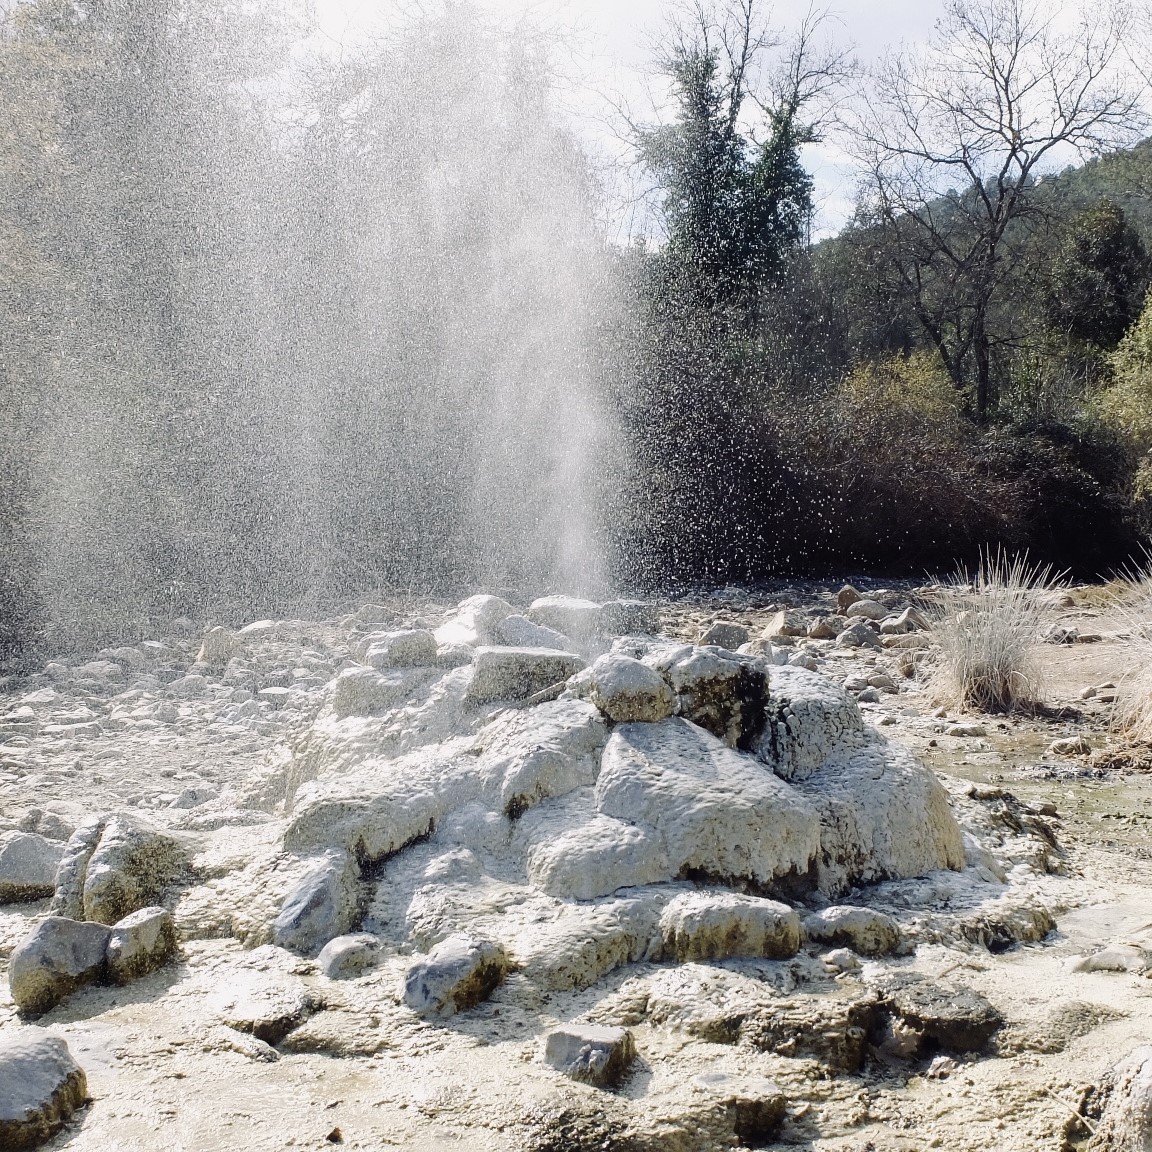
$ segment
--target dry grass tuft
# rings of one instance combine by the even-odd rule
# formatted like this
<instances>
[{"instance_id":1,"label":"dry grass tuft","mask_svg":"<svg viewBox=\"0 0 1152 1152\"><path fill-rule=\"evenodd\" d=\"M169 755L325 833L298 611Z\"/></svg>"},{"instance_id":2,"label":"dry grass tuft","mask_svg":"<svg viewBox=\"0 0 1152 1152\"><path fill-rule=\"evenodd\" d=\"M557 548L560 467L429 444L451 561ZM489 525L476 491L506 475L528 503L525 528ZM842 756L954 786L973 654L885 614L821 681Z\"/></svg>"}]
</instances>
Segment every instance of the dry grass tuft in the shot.
<instances>
[{"instance_id":1,"label":"dry grass tuft","mask_svg":"<svg viewBox=\"0 0 1152 1152\"><path fill-rule=\"evenodd\" d=\"M974 575L959 568L954 584L945 588L935 608L934 635L939 644L941 656L932 679L931 687L940 702L971 711L998 712L1029 710L1042 703L1043 689L1038 649L1059 579L1051 566L1030 565L1025 555L1010 557L1000 552L983 557Z\"/></svg>"},{"instance_id":2,"label":"dry grass tuft","mask_svg":"<svg viewBox=\"0 0 1152 1152\"><path fill-rule=\"evenodd\" d=\"M1126 634L1134 657L1134 670L1118 682L1117 699L1113 710L1112 727L1120 736L1136 745L1152 745L1152 555L1141 567L1126 571L1115 584L1118 590L1112 605L1112 612Z\"/></svg>"}]
</instances>

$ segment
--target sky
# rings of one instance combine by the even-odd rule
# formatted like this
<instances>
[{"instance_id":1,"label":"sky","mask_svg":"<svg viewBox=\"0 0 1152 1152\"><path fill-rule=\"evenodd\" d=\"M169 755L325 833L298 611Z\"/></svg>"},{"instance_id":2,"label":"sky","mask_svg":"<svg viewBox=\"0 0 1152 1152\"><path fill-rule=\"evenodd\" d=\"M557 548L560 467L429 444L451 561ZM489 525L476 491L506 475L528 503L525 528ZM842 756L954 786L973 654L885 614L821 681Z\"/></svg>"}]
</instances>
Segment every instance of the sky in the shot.
<instances>
[{"instance_id":1,"label":"sky","mask_svg":"<svg viewBox=\"0 0 1152 1152\"><path fill-rule=\"evenodd\" d=\"M670 0L475 0L501 18L512 20L527 15L532 21L559 32L564 58L557 62L566 79L564 104L591 148L608 154L613 151L613 113L605 97L622 102L641 113L650 108L652 44L667 21ZM826 6L832 18L828 26L839 44L853 47L859 60L865 64L902 43L926 39L943 9L943 0L829 0ZM850 215L855 175L844 157L831 143L808 148L804 159L816 182L817 236L836 231ZM330 46L353 43L367 31L391 19L403 0L314 0L322 36ZM778 0L770 6L773 25L785 30L794 28L809 9L809 0Z\"/></svg>"}]
</instances>

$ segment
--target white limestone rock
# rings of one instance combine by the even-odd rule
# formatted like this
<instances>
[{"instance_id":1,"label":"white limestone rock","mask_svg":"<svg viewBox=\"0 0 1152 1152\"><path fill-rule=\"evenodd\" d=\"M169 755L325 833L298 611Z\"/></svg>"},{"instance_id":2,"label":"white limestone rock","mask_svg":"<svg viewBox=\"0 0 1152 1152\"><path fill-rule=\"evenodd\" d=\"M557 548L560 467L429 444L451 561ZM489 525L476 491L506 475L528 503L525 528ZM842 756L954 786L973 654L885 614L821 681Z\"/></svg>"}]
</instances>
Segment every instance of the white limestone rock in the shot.
<instances>
[{"instance_id":1,"label":"white limestone rock","mask_svg":"<svg viewBox=\"0 0 1152 1152\"><path fill-rule=\"evenodd\" d=\"M856 700L827 678L802 668L788 667L773 670L765 727L757 742L756 754L782 778L789 781L806 779L837 752L860 746L864 740L864 724Z\"/></svg>"},{"instance_id":2,"label":"white limestone rock","mask_svg":"<svg viewBox=\"0 0 1152 1152\"><path fill-rule=\"evenodd\" d=\"M483 781L485 795L495 807L515 817L544 801L594 783L599 769L600 755L608 738L607 728L596 707L580 701L556 700L530 709L505 711L478 732L472 751L479 754L476 768Z\"/></svg>"},{"instance_id":3,"label":"white limestone rock","mask_svg":"<svg viewBox=\"0 0 1152 1152\"><path fill-rule=\"evenodd\" d=\"M697 644L701 646L714 646L733 651L749 641L751 637L750 631L746 625L719 621L711 624L699 637Z\"/></svg>"},{"instance_id":4,"label":"white limestone rock","mask_svg":"<svg viewBox=\"0 0 1152 1152\"><path fill-rule=\"evenodd\" d=\"M551 649L492 647L484 646L476 650L466 701L473 706L499 701L520 701L564 681L585 667L585 661L577 654Z\"/></svg>"},{"instance_id":5,"label":"white limestone rock","mask_svg":"<svg viewBox=\"0 0 1152 1152\"><path fill-rule=\"evenodd\" d=\"M56 873L65 851L64 845L53 842L38 834L21 832L0 833L0 904L37 900L52 895L55 888Z\"/></svg>"},{"instance_id":6,"label":"white limestone rock","mask_svg":"<svg viewBox=\"0 0 1152 1152\"><path fill-rule=\"evenodd\" d=\"M611 721L618 723L640 721L655 722L673 715L676 699L671 689L659 672L640 661L616 652L610 652L598 658L590 669L590 695L593 702Z\"/></svg>"},{"instance_id":7,"label":"white limestone rock","mask_svg":"<svg viewBox=\"0 0 1152 1152\"><path fill-rule=\"evenodd\" d=\"M401 996L403 1003L422 1017L445 1017L470 1008L488 998L503 979L508 967L507 958L501 946L491 941L465 935L453 935L437 944L428 955L410 966L405 976Z\"/></svg>"},{"instance_id":8,"label":"white limestone rock","mask_svg":"<svg viewBox=\"0 0 1152 1152\"><path fill-rule=\"evenodd\" d=\"M310 956L316 954L333 938L346 934L354 922L358 911L358 889L359 871L353 857L346 851L334 849L325 853L314 862L300 881L288 894L273 925L272 938L276 945Z\"/></svg>"},{"instance_id":9,"label":"white limestone rock","mask_svg":"<svg viewBox=\"0 0 1152 1152\"><path fill-rule=\"evenodd\" d=\"M48 1011L80 987L103 979L106 969L105 953L111 930L106 925L51 916L39 923L10 955L8 974L11 997L22 1013L38 1015Z\"/></svg>"},{"instance_id":10,"label":"white limestone rock","mask_svg":"<svg viewBox=\"0 0 1152 1152\"><path fill-rule=\"evenodd\" d=\"M878 622L884 620L889 614L887 607L878 601L862 598L848 605L843 614L849 619L861 618Z\"/></svg>"},{"instance_id":11,"label":"white limestone rock","mask_svg":"<svg viewBox=\"0 0 1152 1152\"><path fill-rule=\"evenodd\" d=\"M501 621L492 631L494 644L513 647L544 648L565 651L572 647L572 641L560 631L533 622L523 615L515 614Z\"/></svg>"},{"instance_id":12,"label":"white limestone rock","mask_svg":"<svg viewBox=\"0 0 1152 1152\"><path fill-rule=\"evenodd\" d=\"M583 1024L568 1024L553 1029L547 1033L543 1041L541 1058L544 1063L569 1078L595 1087L606 1088L616 1086L624 1079L636 1057L635 1043L632 1035L627 1029Z\"/></svg>"},{"instance_id":13,"label":"white limestone rock","mask_svg":"<svg viewBox=\"0 0 1152 1152\"><path fill-rule=\"evenodd\" d=\"M629 724L618 727L607 744L596 789L596 806L601 813L652 828L661 838L675 874L699 874L724 882L751 882L765 888L808 876L820 849L820 832L815 807L757 761L733 751L709 733L683 719L673 718L657 724Z\"/></svg>"},{"instance_id":14,"label":"white limestone rock","mask_svg":"<svg viewBox=\"0 0 1152 1152\"><path fill-rule=\"evenodd\" d=\"M88 1091L85 1073L72 1056L64 1038L38 1029L25 1029L3 1034L0 1038L0 1148L11 1150L33 1148L50 1140L88 1099Z\"/></svg>"},{"instance_id":15,"label":"white limestone rock","mask_svg":"<svg viewBox=\"0 0 1152 1152\"><path fill-rule=\"evenodd\" d=\"M682 894L671 901L661 914L661 926L665 955L679 962L724 960L735 957L763 957L773 959L785 959L797 954L801 941L800 917L792 908L780 902L724 891L699 891Z\"/></svg>"},{"instance_id":16,"label":"white limestone rock","mask_svg":"<svg viewBox=\"0 0 1152 1152\"><path fill-rule=\"evenodd\" d=\"M686 645L653 652L643 661L663 676L677 697L677 714L707 730L730 746L746 750L753 747L763 728L769 688L768 663L760 657L742 655L722 649Z\"/></svg>"},{"instance_id":17,"label":"white limestone rock","mask_svg":"<svg viewBox=\"0 0 1152 1152\"><path fill-rule=\"evenodd\" d=\"M52 912L75 919L85 919L111 925L130 913L156 903L167 888L184 874L187 864L185 852L179 843L135 816L117 814L95 818L80 827L69 841L59 868Z\"/></svg>"},{"instance_id":18,"label":"white limestone rock","mask_svg":"<svg viewBox=\"0 0 1152 1152\"><path fill-rule=\"evenodd\" d=\"M1112 1069L1107 1079L1108 1100L1096 1130L1087 1146L1089 1152L1146 1152L1152 1145L1152 1046L1145 1045L1136 1048Z\"/></svg>"},{"instance_id":19,"label":"white limestone rock","mask_svg":"<svg viewBox=\"0 0 1152 1152\"><path fill-rule=\"evenodd\" d=\"M407 699L411 690L411 680L401 672L381 673L370 668L354 667L344 669L336 678L331 687L331 706L334 714L339 717L371 715L399 705Z\"/></svg>"},{"instance_id":20,"label":"white limestone rock","mask_svg":"<svg viewBox=\"0 0 1152 1152\"><path fill-rule=\"evenodd\" d=\"M437 663L437 641L431 631L418 629L387 632L377 635L363 657L370 667L378 670L407 667L430 667Z\"/></svg>"},{"instance_id":21,"label":"white limestone rock","mask_svg":"<svg viewBox=\"0 0 1152 1152\"><path fill-rule=\"evenodd\" d=\"M222 669L232 659L242 654L244 649L243 641L227 629L220 627L214 627L205 634L197 657L197 662L216 668Z\"/></svg>"},{"instance_id":22,"label":"white limestone rock","mask_svg":"<svg viewBox=\"0 0 1152 1152\"><path fill-rule=\"evenodd\" d=\"M434 631L437 644L448 647L455 646L475 647L492 644L494 640L494 629L504 620L515 613L514 607L498 597L487 595L476 595L461 602L457 607L455 615Z\"/></svg>"},{"instance_id":23,"label":"white limestone rock","mask_svg":"<svg viewBox=\"0 0 1152 1152\"><path fill-rule=\"evenodd\" d=\"M317 962L321 972L327 977L334 980L355 978L376 964L380 954L380 941L374 936L367 933L338 936L328 941L319 954Z\"/></svg>"},{"instance_id":24,"label":"white limestone rock","mask_svg":"<svg viewBox=\"0 0 1152 1152\"><path fill-rule=\"evenodd\" d=\"M590 900L609 895L619 889L669 881L674 875L661 837L651 829L626 823L608 816L599 815L564 832L534 845L528 852L526 863L529 882L543 892L564 899Z\"/></svg>"},{"instance_id":25,"label":"white limestone rock","mask_svg":"<svg viewBox=\"0 0 1152 1152\"><path fill-rule=\"evenodd\" d=\"M941 869L962 870L965 862L963 837L940 781L904 746L872 734L866 743L842 757L835 756L793 786L819 815L820 849L816 867L819 891L832 897L856 885L921 876Z\"/></svg>"},{"instance_id":26,"label":"white limestone rock","mask_svg":"<svg viewBox=\"0 0 1152 1152\"><path fill-rule=\"evenodd\" d=\"M105 952L108 979L114 983L123 984L139 978L165 965L177 952L177 939L171 914L163 907L153 906L132 913L115 924L112 928Z\"/></svg>"},{"instance_id":27,"label":"white limestone rock","mask_svg":"<svg viewBox=\"0 0 1152 1152\"><path fill-rule=\"evenodd\" d=\"M600 603L567 595L553 595L536 599L530 606L527 615L532 622L551 628L571 638L576 645L586 650L597 645L602 631L602 607Z\"/></svg>"},{"instance_id":28,"label":"white limestone rock","mask_svg":"<svg viewBox=\"0 0 1152 1152\"><path fill-rule=\"evenodd\" d=\"M900 948L902 936L899 924L890 916L871 908L852 906L831 906L806 917L803 923L804 934L811 941L834 948L848 948L860 955L871 957L890 955Z\"/></svg>"},{"instance_id":29,"label":"white limestone rock","mask_svg":"<svg viewBox=\"0 0 1152 1152\"><path fill-rule=\"evenodd\" d=\"M648 602L633 600L618 600L605 603L600 608L600 626L607 635L617 636L624 635L656 635L660 629L660 618L658 606Z\"/></svg>"}]
</instances>

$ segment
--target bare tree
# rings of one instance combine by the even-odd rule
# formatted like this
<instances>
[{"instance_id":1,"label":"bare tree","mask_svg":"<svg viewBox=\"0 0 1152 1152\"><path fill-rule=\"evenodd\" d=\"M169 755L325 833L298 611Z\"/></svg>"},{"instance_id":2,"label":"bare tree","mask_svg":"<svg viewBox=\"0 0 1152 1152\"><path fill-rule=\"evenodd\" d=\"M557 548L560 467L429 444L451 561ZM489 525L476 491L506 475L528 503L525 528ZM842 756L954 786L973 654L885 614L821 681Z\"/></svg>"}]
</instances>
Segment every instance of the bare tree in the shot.
<instances>
[{"instance_id":1,"label":"bare tree","mask_svg":"<svg viewBox=\"0 0 1152 1152\"><path fill-rule=\"evenodd\" d=\"M974 411L979 422L987 418L993 398L993 359L1004 335L993 330L993 313L1006 284L1016 247L1043 213L1038 187L1044 175L1074 159L1136 141L1147 122L1140 105L1144 86L1133 79L1122 48L1132 25L1126 7L1097 5L1070 18L1044 0L950 0L929 44L890 55L876 68L847 121L853 148L865 172L862 220L885 235L885 256L904 295L958 388L974 387Z\"/></svg>"}]
</instances>

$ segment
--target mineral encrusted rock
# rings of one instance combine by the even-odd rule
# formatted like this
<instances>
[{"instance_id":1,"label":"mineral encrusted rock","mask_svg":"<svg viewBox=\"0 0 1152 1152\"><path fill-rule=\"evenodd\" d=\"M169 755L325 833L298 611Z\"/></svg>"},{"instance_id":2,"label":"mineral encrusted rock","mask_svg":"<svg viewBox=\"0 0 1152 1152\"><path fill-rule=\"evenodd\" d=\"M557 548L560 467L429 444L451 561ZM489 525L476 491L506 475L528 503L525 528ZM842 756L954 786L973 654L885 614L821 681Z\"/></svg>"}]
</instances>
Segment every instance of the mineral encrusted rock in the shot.
<instances>
[{"instance_id":1,"label":"mineral encrusted rock","mask_svg":"<svg viewBox=\"0 0 1152 1152\"><path fill-rule=\"evenodd\" d=\"M333 980L355 978L376 964L380 952L380 944L378 939L370 934L360 933L334 937L324 946L317 958L317 964L323 974Z\"/></svg>"},{"instance_id":2,"label":"mineral encrusted rock","mask_svg":"<svg viewBox=\"0 0 1152 1152\"><path fill-rule=\"evenodd\" d=\"M494 942L464 935L453 935L437 944L428 955L414 963L406 972L402 993L403 1003L421 1016L442 1017L466 1010L485 1000L501 982L508 968L508 961L503 949Z\"/></svg>"},{"instance_id":3,"label":"mineral encrusted rock","mask_svg":"<svg viewBox=\"0 0 1152 1152\"><path fill-rule=\"evenodd\" d=\"M38 1015L48 1011L80 987L103 980L106 970L106 948L112 931L106 925L52 916L42 921L16 948L10 957L8 975L11 995L18 1008L27 1015Z\"/></svg>"},{"instance_id":4,"label":"mineral encrusted rock","mask_svg":"<svg viewBox=\"0 0 1152 1152\"><path fill-rule=\"evenodd\" d=\"M897 951L901 941L901 932L898 924L892 917L871 908L846 906L831 906L805 918L803 925L804 933L809 940L832 948L846 947L861 955L872 957L887 955Z\"/></svg>"},{"instance_id":5,"label":"mineral encrusted rock","mask_svg":"<svg viewBox=\"0 0 1152 1152\"><path fill-rule=\"evenodd\" d=\"M931 1045L953 1052L980 1052L1004 1024L1003 1016L983 995L968 988L942 988L923 979L894 988L885 994L886 1004L905 1026L919 1034Z\"/></svg>"},{"instance_id":6,"label":"mineral encrusted rock","mask_svg":"<svg viewBox=\"0 0 1152 1152\"><path fill-rule=\"evenodd\" d=\"M766 1143L778 1130L787 1112L787 1099L780 1087L773 1082L757 1076L736 1076L721 1072L708 1072L697 1076L692 1083L717 1099L729 1114L734 1134L742 1147L756 1147Z\"/></svg>"},{"instance_id":7,"label":"mineral encrusted rock","mask_svg":"<svg viewBox=\"0 0 1152 1152\"><path fill-rule=\"evenodd\" d=\"M1145 1045L1136 1048L1113 1068L1108 1079L1108 1100L1095 1132L1088 1145L1089 1152L1146 1152L1152 1145L1152 1046Z\"/></svg>"},{"instance_id":8,"label":"mineral encrusted rock","mask_svg":"<svg viewBox=\"0 0 1152 1152\"><path fill-rule=\"evenodd\" d=\"M655 722L671 716L675 708L676 700L671 688L657 671L638 660L614 652L600 656L590 669L591 688L590 699L612 721L618 723L638 721Z\"/></svg>"},{"instance_id":9,"label":"mineral encrusted rock","mask_svg":"<svg viewBox=\"0 0 1152 1152\"><path fill-rule=\"evenodd\" d=\"M313 863L298 884L289 892L273 925L273 943L308 956L317 954L330 940L346 933L355 921L357 913L359 871L354 860L347 852L337 849L326 852Z\"/></svg>"},{"instance_id":10,"label":"mineral encrusted rock","mask_svg":"<svg viewBox=\"0 0 1152 1152\"><path fill-rule=\"evenodd\" d=\"M466 699L469 704L478 705L500 700L519 701L566 680L585 666L584 659L573 653L540 648L483 647L476 649L471 680Z\"/></svg>"},{"instance_id":11,"label":"mineral encrusted rock","mask_svg":"<svg viewBox=\"0 0 1152 1152\"><path fill-rule=\"evenodd\" d=\"M55 888L56 874L64 852L64 846L35 833L10 832L0 835L0 904L36 900L52 895Z\"/></svg>"},{"instance_id":12,"label":"mineral encrusted rock","mask_svg":"<svg viewBox=\"0 0 1152 1152\"><path fill-rule=\"evenodd\" d=\"M544 1063L571 1079L602 1088L612 1087L620 1083L627 1074L636 1056L635 1043L631 1032L622 1028L572 1024L554 1028L544 1038L542 1057Z\"/></svg>"},{"instance_id":13,"label":"mineral encrusted rock","mask_svg":"<svg viewBox=\"0 0 1152 1152\"><path fill-rule=\"evenodd\" d=\"M136 911L118 922L112 928L106 948L107 977L111 982L123 984L139 978L165 965L177 951L177 939L171 915L165 908L155 906Z\"/></svg>"},{"instance_id":14,"label":"mineral encrusted rock","mask_svg":"<svg viewBox=\"0 0 1152 1152\"><path fill-rule=\"evenodd\" d=\"M0 1148L13 1151L33 1148L47 1141L61 1129L75 1111L85 1103L88 1093L85 1073L73 1058L64 1038L35 1029L27 1029L0 1035Z\"/></svg>"},{"instance_id":15,"label":"mineral encrusted rock","mask_svg":"<svg viewBox=\"0 0 1152 1152\"><path fill-rule=\"evenodd\" d=\"M154 829L137 817L119 814L95 819L82 826L69 841L58 871L52 912L75 919L85 919L111 925L132 912L156 903L167 887L183 874L187 863L183 849L170 837Z\"/></svg>"},{"instance_id":16,"label":"mineral encrusted rock","mask_svg":"<svg viewBox=\"0 0 1152 1152\"><path fill-rule=\"evenodd\" d=\"M660 922L665 956L680 962L722 960L734 957L763 957L773 959L785 959L797 954L801 940L800 918L792 908L779 902L723 891L702 891L683 894L673 899L663 911Z\"/></svg>"}]
</instances>

